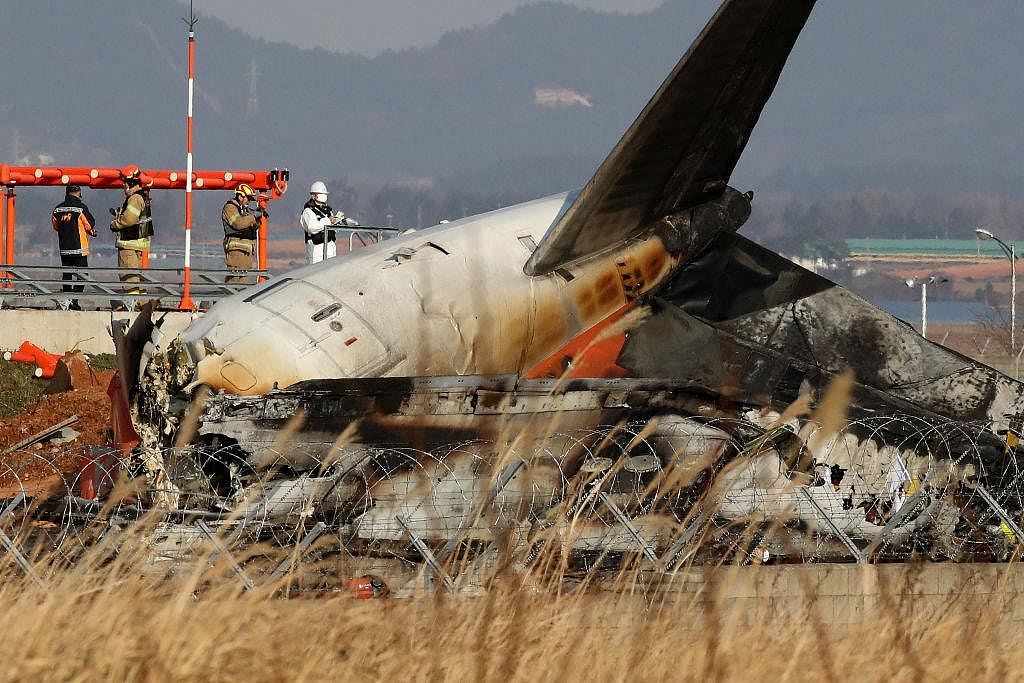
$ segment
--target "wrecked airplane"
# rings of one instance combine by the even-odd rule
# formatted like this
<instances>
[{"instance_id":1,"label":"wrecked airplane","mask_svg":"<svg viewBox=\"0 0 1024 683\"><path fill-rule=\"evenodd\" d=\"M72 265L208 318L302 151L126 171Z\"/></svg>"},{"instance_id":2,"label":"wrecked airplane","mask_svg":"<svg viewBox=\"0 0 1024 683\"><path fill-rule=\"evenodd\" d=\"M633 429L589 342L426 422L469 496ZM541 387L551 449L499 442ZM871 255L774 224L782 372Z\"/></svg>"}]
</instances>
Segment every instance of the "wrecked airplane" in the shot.
<instances>
[{"instance_id":1,"label":"wrecked airplane","mask_svg":"<svg viewBox=\"0 0 1024 683\"><path fill-rule=\"evenodd\" d=\"M436 569L459 547L513 537L528 549L554 537L585 563L627 554L666 566L680 559L719 558L751 529L760 553L818 559L904 557L917 551L943 560L1001 557L1019 537L1020 497L1014 436L1024 385L916 334L912 328L852 293L737 234L750 215L753 195L728 187L730 177L815 0L726 0L583 189L412 233L270 279L217 304L174 340L163 340L148 312L119 337L120 374L126 379L119 442L140 442L135 456L156 490L153 505L221 511L231 521L292 530L322 518L348 547L367 554L420 558ZM820 411L807 414L851 370L843 425ZM689 549L706 528L728 530L698 552Z\"/></svg>"}]
</instances>

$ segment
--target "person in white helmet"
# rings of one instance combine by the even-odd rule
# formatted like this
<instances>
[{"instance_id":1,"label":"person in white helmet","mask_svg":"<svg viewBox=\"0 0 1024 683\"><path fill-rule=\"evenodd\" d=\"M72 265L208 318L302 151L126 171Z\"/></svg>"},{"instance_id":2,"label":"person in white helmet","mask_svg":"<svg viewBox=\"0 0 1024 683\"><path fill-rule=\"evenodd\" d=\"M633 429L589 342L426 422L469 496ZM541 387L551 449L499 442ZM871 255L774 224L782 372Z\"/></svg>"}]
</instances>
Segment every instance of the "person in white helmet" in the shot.
<instances>
[{"instance_id":1,"label":"person in white helmet","mask_svg":"<svg viewBox=\"0 0 1024 683\"><path fill-rule=\"evenodd\" d=\"M336 255L335 233L332 227L340 225L354 225L354 221L348 220L342 212L333 210L327 203L328 191L324 181L315 181L310 188L310 199L306 203L300 216L300 224L304 232L306 250L308 264L317 263Z\"/></svg>"}]
</instances>

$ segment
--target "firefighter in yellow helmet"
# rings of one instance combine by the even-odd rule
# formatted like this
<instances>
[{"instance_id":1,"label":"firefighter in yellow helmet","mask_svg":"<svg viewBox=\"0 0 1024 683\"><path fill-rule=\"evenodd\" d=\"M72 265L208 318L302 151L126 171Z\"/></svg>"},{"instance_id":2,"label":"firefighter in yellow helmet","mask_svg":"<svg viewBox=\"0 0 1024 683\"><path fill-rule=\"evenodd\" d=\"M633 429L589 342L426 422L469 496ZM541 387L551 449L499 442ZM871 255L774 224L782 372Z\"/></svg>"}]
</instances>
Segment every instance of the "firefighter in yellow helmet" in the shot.
<instances>
[{"instance_id":1,"label":"firefighter in yellow helmet","mask_svg":"<svg viewBox=\"0 0 1024 683\"><path fill-rule=\"evenodd\" d=\"M148 190L142 187L141 170L136 166L132 165L124 168L119 175L124 186L125 198L121 208L114 211L114 218L110 224L110 228L115 234L119 268L141 269L143 261L143 253L149 251L154 230L151 213L151 202ZM122 282L139 283L141 279L137 274L122 274L118 276ZM124 289L127 294L141 294L145 291L136 285Z\"/></svg>"},{"instance_id":2,"label":"firefighter in yellow helmet","mask_svg":"<svg viewBox=\"0 0 1024 683\"><path fill-rule=\"evenodd\" d=\"M233 271L253 270L259 219L259 214L264 213L262 209L252 210L250 203L257 199L257 194L249 184L240 184L236 189L231 199L227 201L222 210L222 224L226 235L223 242L227 269ZM251 278L239 275L227 275L225 282L231 284L252 284Z\"/></svg>"}]
</instances>

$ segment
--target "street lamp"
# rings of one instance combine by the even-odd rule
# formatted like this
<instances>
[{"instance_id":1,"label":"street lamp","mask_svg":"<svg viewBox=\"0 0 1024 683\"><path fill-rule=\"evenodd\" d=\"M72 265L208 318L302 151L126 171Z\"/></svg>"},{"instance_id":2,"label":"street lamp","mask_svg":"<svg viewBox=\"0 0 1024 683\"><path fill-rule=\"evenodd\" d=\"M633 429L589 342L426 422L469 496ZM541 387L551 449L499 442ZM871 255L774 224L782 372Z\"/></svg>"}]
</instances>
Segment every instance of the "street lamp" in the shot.
<instances>
[{"instance_id":1,"label":"street lamp","mask_svg":"<svg viewBox=\"0 0 1024 683\"><path fill-rule=\"evenodd\" d=\"M1016 350L1016 346L1015 342L1016 336L1016 270L1015 241L1008 244L994 235L991 231L976 227L975 232L978 239L990 239L996 241L1000 246L1011 263L1011 298L1010 317L1011 321L1010 342L1010 346L1011 350Z\"/></svg>"},{"instance_id":2,"label":"street lamp","mask_svg":"<svg viewBox=\"0 0 1024 683\"><path fill-rule=\"evenodd\" d=\"M927 338L927 288L929 284L940 284L948 282L948 278L942 278L935 276L931 276L926 279L918 280L912 278L905 280L906 286L910 288L917 286L921 287L921 333L922 337Z\"/></svg>"}]
</instances>

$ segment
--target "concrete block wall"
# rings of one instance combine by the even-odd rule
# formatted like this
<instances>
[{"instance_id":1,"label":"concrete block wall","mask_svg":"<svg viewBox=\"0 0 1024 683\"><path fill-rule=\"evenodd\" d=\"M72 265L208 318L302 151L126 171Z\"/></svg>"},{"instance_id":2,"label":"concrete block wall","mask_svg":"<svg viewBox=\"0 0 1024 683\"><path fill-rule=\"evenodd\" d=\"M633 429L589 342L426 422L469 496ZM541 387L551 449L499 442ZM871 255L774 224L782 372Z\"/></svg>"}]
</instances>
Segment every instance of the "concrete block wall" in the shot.
<instances>
[{"instance_id":1,"label":"concrete block wall","mask_svg":"<svg viewBox=\"0 0 1024 683\"><path fill-rule=\"evenodd\" d=\"M26 339L52 353L64 353L76 348L90 354L113 353L115 348L109 331L112 319L134 319L134 314L97 311L76 311L9 309L0 309L0 350L14 350ZM163 329L168 338L173 338L193 320L193 314L180 312L168 312L164 320Z\"/></svg>"},{"instance_id":2,"label":"concrete block wall","mask_svg":"<svg viewBox=\"0 0 1024 683\"><path fill-rule=\"evenodd\" d=\"M668 603L674 599L666 594L677 592L694 594L694 616L715 612L720 619L750 623L766 619L800 619L813 612L826 624L856 623L868 618L876 618L894 610L912 610L917 615L940 614L954 604L990 604L1005 611L1012 621L1024 622L1024 601L1016 599L1024 590L1024 564L977 564L921 563L917 564L850 565L836 564L752 566L697 569L702 578L699 582L681 574L659 586Z\"/></svg>"}]
</instances>

